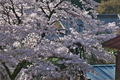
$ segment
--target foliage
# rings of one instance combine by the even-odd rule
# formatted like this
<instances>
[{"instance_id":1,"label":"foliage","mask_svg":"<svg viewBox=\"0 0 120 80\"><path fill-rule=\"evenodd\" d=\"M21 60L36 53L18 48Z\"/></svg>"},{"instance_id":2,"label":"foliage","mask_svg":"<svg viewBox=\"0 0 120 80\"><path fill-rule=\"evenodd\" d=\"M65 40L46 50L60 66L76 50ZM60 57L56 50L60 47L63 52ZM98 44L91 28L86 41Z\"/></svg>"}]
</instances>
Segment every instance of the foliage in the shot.
<instances>
[{"instance_id":1,"label":"foliage","mask_svg":"<svg viewBox=\"0 0 120 80\"><path fill-rule=\"evenodd\" d=\"M83 4L83 9L77 8L74 6L69 2L65 0L1 0L0 3L0 17L1 15L0 22L0 60L1 64L0 66L1 70L5 69L8 75L11 80L15 80L15 78L18 80L29 80L35 78L40 75L40 76L53 77L57 78L60 77L64 78L65 77L70 77L74 79L75 74L78 74L80 69L81 70L85 72L91 70L91 68L87 61L78 55L71 51L72 50L76 48L84 50L86 54L90 57L91 57L93 53L94 55L97 59L101 59L106 61L109 62L114 61L112 58L111 53L106 51L102 47L101 43L107 40L116 36L116 34L109 33L109 34L105 32L106 30L110 32L115 31L119 28L113 23L111 23L104 25L98 20L92 18L97 16L95 11L97 3L91 0L86 0L85 2L81 0L82 6ZM60 37L60 33L59 32L54 25L56 21L67 23L68 28L65 29L71 33L67 34L62 37ZM80 27L81 26L77 24L76 20L77 20L81 21L83 26L82 25L83 30L81 33L77 32L75 28ZM17 77L19 74L21 78L17 79ZM92 9L89 11L85 11L90 8ZM89 12L91 12L91 15L88 15ZM103 33L104 31L104 34L100 34Z\"/></svg>"},{"instance_id":2,"label":"foliage","mask_svg":"<svg viewBox=\"0 0 120 80\"><path fill-rule=\"evenodd\" d=\"M102 1L98 7L97 11L99 12L97 13L108 14L120 14L120 1L118 0L111 0L107 1Z\"/></svg>"}]
</instances>

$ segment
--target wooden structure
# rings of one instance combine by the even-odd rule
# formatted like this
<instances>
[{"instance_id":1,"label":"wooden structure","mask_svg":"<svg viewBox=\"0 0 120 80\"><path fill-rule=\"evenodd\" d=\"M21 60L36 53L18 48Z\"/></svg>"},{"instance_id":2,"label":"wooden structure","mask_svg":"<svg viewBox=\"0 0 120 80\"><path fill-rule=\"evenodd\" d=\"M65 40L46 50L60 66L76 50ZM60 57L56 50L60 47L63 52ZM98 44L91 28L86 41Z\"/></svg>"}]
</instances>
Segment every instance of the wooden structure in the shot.
<instances>
[{"instance_id":1,"label":"wooden structure","mask_svg":"<svg viewBox=\"0 0 120 80\"><path fill-rule=\"evenodd\" d=\"M104 48L105 47L118 50L117 52L116 59L116 70L115 75L116 73L115 80L120 80L120 35L116 37L107 41L106 41L102 44Z\"/></svg>"}]
</instances>

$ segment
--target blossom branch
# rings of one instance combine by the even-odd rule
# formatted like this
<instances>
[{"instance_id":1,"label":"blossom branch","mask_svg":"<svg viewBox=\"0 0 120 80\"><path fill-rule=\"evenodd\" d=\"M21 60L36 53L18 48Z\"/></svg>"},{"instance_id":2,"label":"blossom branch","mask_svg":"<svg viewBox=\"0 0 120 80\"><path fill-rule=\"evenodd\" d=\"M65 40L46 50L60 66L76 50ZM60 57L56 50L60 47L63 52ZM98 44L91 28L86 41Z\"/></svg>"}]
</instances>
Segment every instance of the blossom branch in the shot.
<instances>
[{"instance_id":1,"label":"blossom branch","mask_svg":"<svg viewBox=\"0 0 120 80\"><path fill-rule=\"evenodd\" d=\"M24 69L24 64L25 66L27 62L28 61L24 60L19 63L18 64L15 69L12 75L12 79L13 77L15 79L18 74L21 70L23 67Z\"/></svg>"},{"instance_id":2,"label":"blossom branch","mask_svg":"<svg viewBox=\"0 0 120 80\"><path fill-rule=\"evenodd\" d=\"M1 63L4 67L7 73L10 78L12 77L11 73L9 69L6 65L5 62L1 62Z\"/></svg>"},{"instance_id":3,"label":"blossom branch","mask_svg":"<svg viewBox=\"0 0 120 80\"><path fill-rule=\"evenodd\" d=\"M18 15L15 10L14 4L12 0L10 0L12 7L13 8L11 8L16 17L18 21L17 25L21 24L22 21Z\"/></svg>"}]
</instances>

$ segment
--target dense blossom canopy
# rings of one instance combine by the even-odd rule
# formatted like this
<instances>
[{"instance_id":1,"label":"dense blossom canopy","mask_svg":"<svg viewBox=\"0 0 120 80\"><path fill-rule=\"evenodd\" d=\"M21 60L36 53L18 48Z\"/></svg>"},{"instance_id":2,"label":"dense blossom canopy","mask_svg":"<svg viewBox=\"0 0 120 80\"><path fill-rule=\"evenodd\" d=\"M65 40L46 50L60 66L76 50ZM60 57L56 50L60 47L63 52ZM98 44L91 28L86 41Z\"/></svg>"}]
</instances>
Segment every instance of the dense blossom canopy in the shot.
<instances>
[{"instance_id":1,"label":"dense blossom canopy","mask_svg":"<svg viewBox=\"0 0 120 80\"><path fill-rule=\"evenodd\" d=\"M81 1L83 5L83 9L82 10L76 7L69 2L65 0L11 0L0 0L0 54L0 61L2 65L0 65L1 69L1 70L9 68L10 69L5 71L8 73L9 77L11 76L15 76L15 73L14 73L16 69L21 71L21 73L25 74L24 77L20 78L22 80L31 80L29 79L25 79L25 75L28 75L28 78L33 78L39 75L45 76L60 77L70 77L79 72L77 71L83 70L84 72L89 71L91 67L89 65L86 60L80 58L79 55L74 54L74 53L70 50L80 46L76 44L81 44L84 48L86 55L87 53L90 57L93 53L98 59L102 59L106 61L113 61L111 54L103 49L101 43L106 40L107 40L116 36L116 34L111 33L115 31L119 28L113 23L111 23L104 25L99 20L95 20L96 16L97 15L95 11L97 3L92 0L79 0ZM54 25L54 23L58 21L61 21L67 23L68 29L66 29L70 31L70 34L67 34L62 37L60 37L60 33L59 32ZM80 20L83 24L83 31L79 33L75 29L75 27L80 27L76 22L76 20ZM89 11L85 11L89 8L91 8L91 10ZM13 75L9 73L9 70L13 73ZM54 35L56 37L51 37ZM91 15L87 14L91 13ZM50 37L50 39L47 38ZM70 24L72 23L73 25Z\"/></svg>"}]
</instances>

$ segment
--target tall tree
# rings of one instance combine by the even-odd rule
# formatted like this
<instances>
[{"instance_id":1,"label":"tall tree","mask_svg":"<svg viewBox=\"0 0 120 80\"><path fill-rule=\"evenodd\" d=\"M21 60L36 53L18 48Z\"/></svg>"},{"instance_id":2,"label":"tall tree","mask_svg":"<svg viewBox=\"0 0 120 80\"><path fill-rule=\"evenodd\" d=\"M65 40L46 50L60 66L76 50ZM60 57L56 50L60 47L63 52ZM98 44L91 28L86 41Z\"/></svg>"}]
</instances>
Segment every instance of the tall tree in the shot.
<instances>
[{"instance_id":1,"label":"tall tree","mask_svg":"<svg viewBox=\"0 0 120 80\"><path fill-rule=\"evenodd\" d=\"M62 78L69 77L73 79L71 80L75 80L75 77L79 72L81 70L85 72L90 70L91 67L89 65L85 59L76 54L72 50L76 48L77 47L80 49L84 49L84 53L88 54L89 57L94 55L97 59L101 59L106 61L108 62L113 61L113 60L110 53L104 50L101 45L102 42L116 36L116 34L112 34L111 32L119 28L113 23L105 25L101 25L103 24L98 20L96 20L92 18L93 16L96 17L96 14L94 10L96 7L97 3L91 0L86 0L86 2L82 1L81 2L84 6L82 10L74 6L69 2L65 0L1 0L0 3L0 9L1 13L0 14L1 17L0 24L0 70L5 70L5 74L6 72L11 80L15 80L16 79L18 80L18 76L20 73L20 80L31 80L29 79L37 78L37 76L44 76L58 78ZM57 22L60 21L66 23L68 27L69 28L65 29L70 31L70 34L67 34L62 37L60 37L60 32L63 32L56 29L55 22ZM77 20L82 22L83 27L82 25L83 31L80 33L78 33L75 28L80 27L80 25L78 25ZM90 12L94 14L92 15L88 15L88 11L85 10L88 8L93 8Z\"/></svg>"},{"instance_id":2,"label":"tall tree","mask_svg":"<svg viewBox=\"0 0 120 80\"><path fill-rule=\"evenodd\" d=\"M102 1L99 6L97 10L99 12L97 13L108 14L120 14L120 1L118 0L110 0L106 1Z\"/></svg>"}]
</instances>

